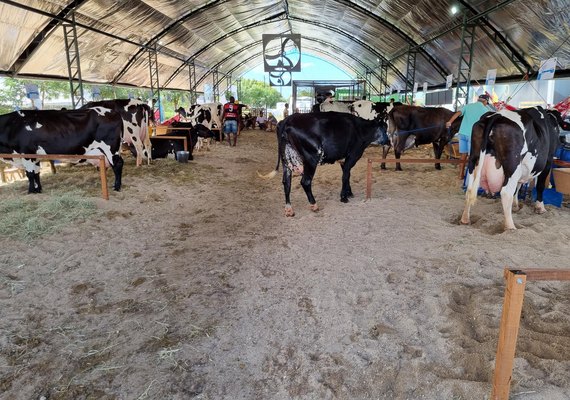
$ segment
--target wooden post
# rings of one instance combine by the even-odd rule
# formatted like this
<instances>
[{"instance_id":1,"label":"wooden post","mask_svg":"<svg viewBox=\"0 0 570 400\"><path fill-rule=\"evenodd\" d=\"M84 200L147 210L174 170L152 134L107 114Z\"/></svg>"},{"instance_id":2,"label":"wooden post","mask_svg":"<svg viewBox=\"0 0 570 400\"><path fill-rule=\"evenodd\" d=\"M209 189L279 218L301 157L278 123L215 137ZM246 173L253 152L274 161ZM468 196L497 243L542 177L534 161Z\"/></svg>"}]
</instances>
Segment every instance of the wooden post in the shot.
<instances>
[{"instance_id":1,"label":"wooden post","mask_svg":"<svg viewBox=\"0 0 570 400\"><path fill-rule=\"evenodd\" d=\"M370 200L371 199L372 179L372 160L368 158L367 167L367 172L366 191L366 200Z\"/></svg>"},{"instance_id":2,"label":"wooden post","mask_svg":"<svg viewBox=\"0 0 570 400\"><path fill-rule=\"evenodd\" d=\"M109 196L107 184L106 169L105 160L105 156L101 155L99 159L99 166L100 174L102 189L102 196L105 200L109 200Z\"/></svg>"},{"instance_id":3,"label":"wooden post","mask_svg":"<svg viewBox=\"0 0 570 400\"><path fill-rule=\"evenodd\" d=\"M492 400L508 400L512 375L515 351L519 328L526 283L526 274L523 272L505 269L506 286L496 356L495 369L493 379L493 385L491 397Z\"/></svg>"}]
</instances>

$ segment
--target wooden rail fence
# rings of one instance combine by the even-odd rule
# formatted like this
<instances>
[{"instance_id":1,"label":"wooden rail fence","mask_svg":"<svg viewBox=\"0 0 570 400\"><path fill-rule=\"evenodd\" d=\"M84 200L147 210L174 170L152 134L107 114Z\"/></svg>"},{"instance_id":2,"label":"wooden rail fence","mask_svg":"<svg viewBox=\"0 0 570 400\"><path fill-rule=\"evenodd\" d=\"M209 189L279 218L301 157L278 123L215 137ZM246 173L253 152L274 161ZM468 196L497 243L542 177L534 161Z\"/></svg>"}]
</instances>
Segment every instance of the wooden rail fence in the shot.
<instances>
[{"instance_id":1,"label":"wooden rail fence","mask_svg":"<svg viewBox=\"0 0 570 400\"><path fill-rule=\"evenodd\" d=\"M79 160L90 159L99 160L99 168L102 190L102 196L105 200L109 200L109 195L107 185L107 181L105 163L106 158L103 154L99 155L75 155L53 154L41 155L43 154L0 154L0 159L22 158L44 160Z\"/></svg>"}]
</instances>

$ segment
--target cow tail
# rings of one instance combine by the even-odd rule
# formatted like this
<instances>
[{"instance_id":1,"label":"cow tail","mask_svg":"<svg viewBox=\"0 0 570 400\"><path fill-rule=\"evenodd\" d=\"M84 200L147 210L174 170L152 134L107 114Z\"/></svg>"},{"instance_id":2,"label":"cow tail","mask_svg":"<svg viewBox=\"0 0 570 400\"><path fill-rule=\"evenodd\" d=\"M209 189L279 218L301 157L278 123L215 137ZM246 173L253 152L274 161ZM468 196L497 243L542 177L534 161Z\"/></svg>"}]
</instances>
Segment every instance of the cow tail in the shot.
<instances>
[{"instance_id":1,"label":"cow tail","mask_svg":"<svg viewBox=\"0 0 570 400\"><path fill-rule=\"evenodd\" d=\"M284 124L280 121L276 127L276 131L278 147L278 152L277 163L275 169L268 174L263 175L258 172L257 173L260 178L266 179L270 179L276 176L279 169L280 161L284 153L285 141L280 139L284 136L282 135L284 128Z\"/></svg>"},{"instance_id":2,"label":"cow tail","mask_svg":"<svg viewBox=\"0 0 570 400\"><path fill-rule=\"evenodd\" d=\"M474 124L472 129L471 144L471 151L469 155L468 170L468 178L466 194L466 199L468 204L471 205L475 204L477 197L477 193L480 185L485 159L490 132L496 121L502 114L495 113L487 117L483 117L480 121Z\"/></svg>"}]
</instances>

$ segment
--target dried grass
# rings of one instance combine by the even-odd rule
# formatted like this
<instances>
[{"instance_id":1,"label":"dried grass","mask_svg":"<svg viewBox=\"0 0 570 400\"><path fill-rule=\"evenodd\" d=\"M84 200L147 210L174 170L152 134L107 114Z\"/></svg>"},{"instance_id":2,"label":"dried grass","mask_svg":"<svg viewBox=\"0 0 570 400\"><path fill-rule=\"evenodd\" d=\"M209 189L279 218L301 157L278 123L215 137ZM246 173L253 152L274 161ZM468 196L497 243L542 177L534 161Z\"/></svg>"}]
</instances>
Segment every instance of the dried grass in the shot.
<instances>
[{"instance_id":1,"label":"dried grass","mask_svg":"<svg viewBox=\"0 0 570 400\"><path fill-rule=\"evenodd\" d=\"M0 235L28 241L47 234L52 234L73 222L84 220L96 212L96 205L92 200L84 198L82 193L76 191L51 196L47 198L39 199L26 196L21 196L5 200L0 203Z\"/></svg>"}]
</instances>

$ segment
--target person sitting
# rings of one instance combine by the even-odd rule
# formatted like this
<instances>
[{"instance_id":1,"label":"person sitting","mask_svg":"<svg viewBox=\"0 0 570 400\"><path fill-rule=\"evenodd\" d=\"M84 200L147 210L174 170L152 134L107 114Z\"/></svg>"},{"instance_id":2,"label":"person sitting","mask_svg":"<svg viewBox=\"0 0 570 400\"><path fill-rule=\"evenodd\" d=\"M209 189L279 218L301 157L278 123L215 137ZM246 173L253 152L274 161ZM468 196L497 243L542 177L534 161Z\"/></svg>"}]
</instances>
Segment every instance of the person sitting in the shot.
<instances>
[{"instance_id":1,"label":"person sitting","mask_svg":"<svg viewBox=\"0 0 570 400\"><path fill-rule=\"evenodd\" d=\"M269 113L269 116L267 120L267 127L266 131L274 131L278 121L277 120L273 115L272 113Z\"/></svg>"},{"instance_id":2,"label":"person sitting","mask_svg":"<svg viewBox=\"0 0 570 400\"><path fill-rule=\"evenodd\" d=\"M256 119L256 123L259 127L261 130L265 130L267 127L267 118L262 114L264 114L263 111L260 111L259 115Z\"/></svg>"}]
</instances>

